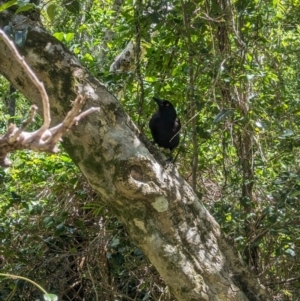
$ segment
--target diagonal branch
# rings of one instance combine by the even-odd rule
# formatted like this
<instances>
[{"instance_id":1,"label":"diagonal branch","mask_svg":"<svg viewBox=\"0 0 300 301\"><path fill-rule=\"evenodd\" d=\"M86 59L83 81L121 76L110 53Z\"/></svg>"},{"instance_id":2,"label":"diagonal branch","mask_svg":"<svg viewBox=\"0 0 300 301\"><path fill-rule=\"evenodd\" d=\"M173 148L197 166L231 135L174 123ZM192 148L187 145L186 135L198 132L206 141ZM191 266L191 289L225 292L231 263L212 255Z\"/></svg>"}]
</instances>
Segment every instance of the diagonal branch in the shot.
<instances>
[{"instance_id":1,"label":"diagonal branch","mask_svg":"<svg viewBox=\"0 0 300 301\"><path fill-rule=\"evenodd\" d=\"M25 72L29 77L32 82L37 88L41 96L43 104L44 110L44 122L42 126L39 130L40 131L40 135L49 128L51 120L50 113L49 99L44 86L42 82L41 83L35 74L28 65L24 59L19 53L13 42L12 42L4 32L4 31L0 30L0 35L3 40L7 46L10 50L12 54L19 63L23 68Z\"/></svg>"},{"instance_id":2,"label":"diagonal branch","mask_svg":"<svg viewBox=\"0 0 300 301\"><path fill-rule=\"evenodd\" d=\"M77 125L81 119L94 112L101 109L98 107L92 107L81 113L80 112L88 96L79 94L73 103L73 107L68 113L63 122L54 127L49 128L51 120L50 115L50 110L49 99L45 89L43 83L39 81L35 74L28 65L24 59L19 53L14 44L5 34L1 29L0 31L0 36L12 53L17 62L21 65L32 82L37 88L41 95L44 111L44 121L42 126L34 132L25 132L26 127L32 122L37 111L38 107L34 105L30 108L28 117L22 124L20 128L13 124L10 124L7 131L0 139L0 166L7 167L11 165L11 161L7 157L8 154L13 151L23 149L27 149L52 153L58 152L57 144L64 133L68 131L73 125Z\"/></svg>"}]
</instances>

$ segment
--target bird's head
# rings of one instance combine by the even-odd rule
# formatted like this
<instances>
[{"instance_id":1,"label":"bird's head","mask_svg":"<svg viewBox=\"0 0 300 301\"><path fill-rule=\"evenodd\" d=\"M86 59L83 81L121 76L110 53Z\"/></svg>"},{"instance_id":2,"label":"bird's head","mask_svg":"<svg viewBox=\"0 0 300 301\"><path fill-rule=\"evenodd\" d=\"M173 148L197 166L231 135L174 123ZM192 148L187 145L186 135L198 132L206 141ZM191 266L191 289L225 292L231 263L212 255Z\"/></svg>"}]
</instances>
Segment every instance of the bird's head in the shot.
<instances>
[{"instance_id":1,"label":"bird's head","mask_svg":"<svg viewBox=\"0 0 300 301\"><path fill-rule=\"evenodd\" d=\"M167 100L162 100L158 98L154 97L153 98L157 104L159 108L159 110L165 110L166 108L169 109L174 109L174 108L171 102Z\"/></svg>"}]
</instances>

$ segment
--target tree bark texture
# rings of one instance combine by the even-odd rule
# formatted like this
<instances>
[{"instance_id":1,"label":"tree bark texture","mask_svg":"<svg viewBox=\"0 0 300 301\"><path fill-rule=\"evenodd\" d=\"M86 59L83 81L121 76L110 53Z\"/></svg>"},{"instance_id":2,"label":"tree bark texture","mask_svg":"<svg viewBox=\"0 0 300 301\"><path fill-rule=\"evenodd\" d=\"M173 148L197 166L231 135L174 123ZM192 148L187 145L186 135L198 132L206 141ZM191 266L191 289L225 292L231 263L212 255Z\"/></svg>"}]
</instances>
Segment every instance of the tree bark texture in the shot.
<instances>
[{"instance_id":1,"label":"tree bark texture","mask_svg":"<svg viewBox=\"0 0 300 301\"><path fill-rule=\"evenodd\" d=\"M155 149L139 131L124 111L120 103L97 79L93 78L71 53L58 41L44 30L40 24L32 21L23 16L4 11L0 15L0 28L12 22L15 30L28 29L25 45L19 50L38 77L44 84L50 99L52 122L57 125L70 109L70 100L75 99L77 94L88 93L88 99L84 109L93 106L101 106L101 112L90 115L64 137L63 145L95 191L99 194L102 200L126 227L132 238L154 265L178 300L220 300L240 301L247 300L256 301L271 300L266 291L248 270L240 258L224 238L217 223L197 198L190 186L181 178L174 167L165 167ZM1 39L0 44L0 72L22 93L33 103L42 108L40 96L17 62L13 60L10 52Z\"/></svg>"}]
</instances>

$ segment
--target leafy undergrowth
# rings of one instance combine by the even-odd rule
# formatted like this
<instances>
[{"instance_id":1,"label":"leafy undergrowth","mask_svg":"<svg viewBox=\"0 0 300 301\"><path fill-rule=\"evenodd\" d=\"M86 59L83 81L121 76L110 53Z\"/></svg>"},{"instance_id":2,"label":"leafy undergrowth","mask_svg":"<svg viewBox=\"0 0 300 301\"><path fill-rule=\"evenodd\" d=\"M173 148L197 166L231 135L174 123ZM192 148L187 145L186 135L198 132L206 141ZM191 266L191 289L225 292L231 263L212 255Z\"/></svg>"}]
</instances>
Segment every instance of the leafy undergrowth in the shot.
<instances>
[{"instance_id":1,"label":"leafy undergrowth","mask_svg":"<svg viewBox=\"0 0 300 301\"><path fill-rule=\"evenodd\" d=\"M58 296L62 300L173 300L167 288L156 271L142 253L130 240L122 225L114 218L109 216L109 211L101 205L101 201L88 186L85 180L66 154L52 155L38 154L24 151L14 154L14 165L5 171L1 170L0 179L1 183L0 200L0 256L1 272L19 275L34 280L49 292ZM35 287L26 281L1 278L0 283L0 300L33 300L42 299L42 293Z\"/></svg>"}]
</instances>

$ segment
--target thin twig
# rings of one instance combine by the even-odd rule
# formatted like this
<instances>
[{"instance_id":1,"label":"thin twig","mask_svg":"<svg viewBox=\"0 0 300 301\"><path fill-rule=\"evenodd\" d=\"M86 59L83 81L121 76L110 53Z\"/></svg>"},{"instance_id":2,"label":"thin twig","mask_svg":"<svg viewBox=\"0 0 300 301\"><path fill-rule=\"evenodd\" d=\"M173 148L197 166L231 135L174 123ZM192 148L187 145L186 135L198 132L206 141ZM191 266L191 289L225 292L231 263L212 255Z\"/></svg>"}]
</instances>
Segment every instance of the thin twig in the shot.
<instances>
[{"instance_id":1,"label":"thin twig","mask_svg":"<svg viewBox=\"0 0 300 301\"><path fill-rule=\"evenodd\" d=\"M19 53L14 44L7 36L4 32L5 31L0 30L0 35L4 42L10 50L12 54L15 58L20 64L23 68L25 72L29 77L32 82L37 88L41 96L43 105L44 112L44 122L41 128L40 129L40 133L42 136L42 134L45 130L49 128L51 120L50 113L49 99L44 86L42 82L41 83L35 74L28 65L24 59Z\"/></svg>"}]
</instances>

